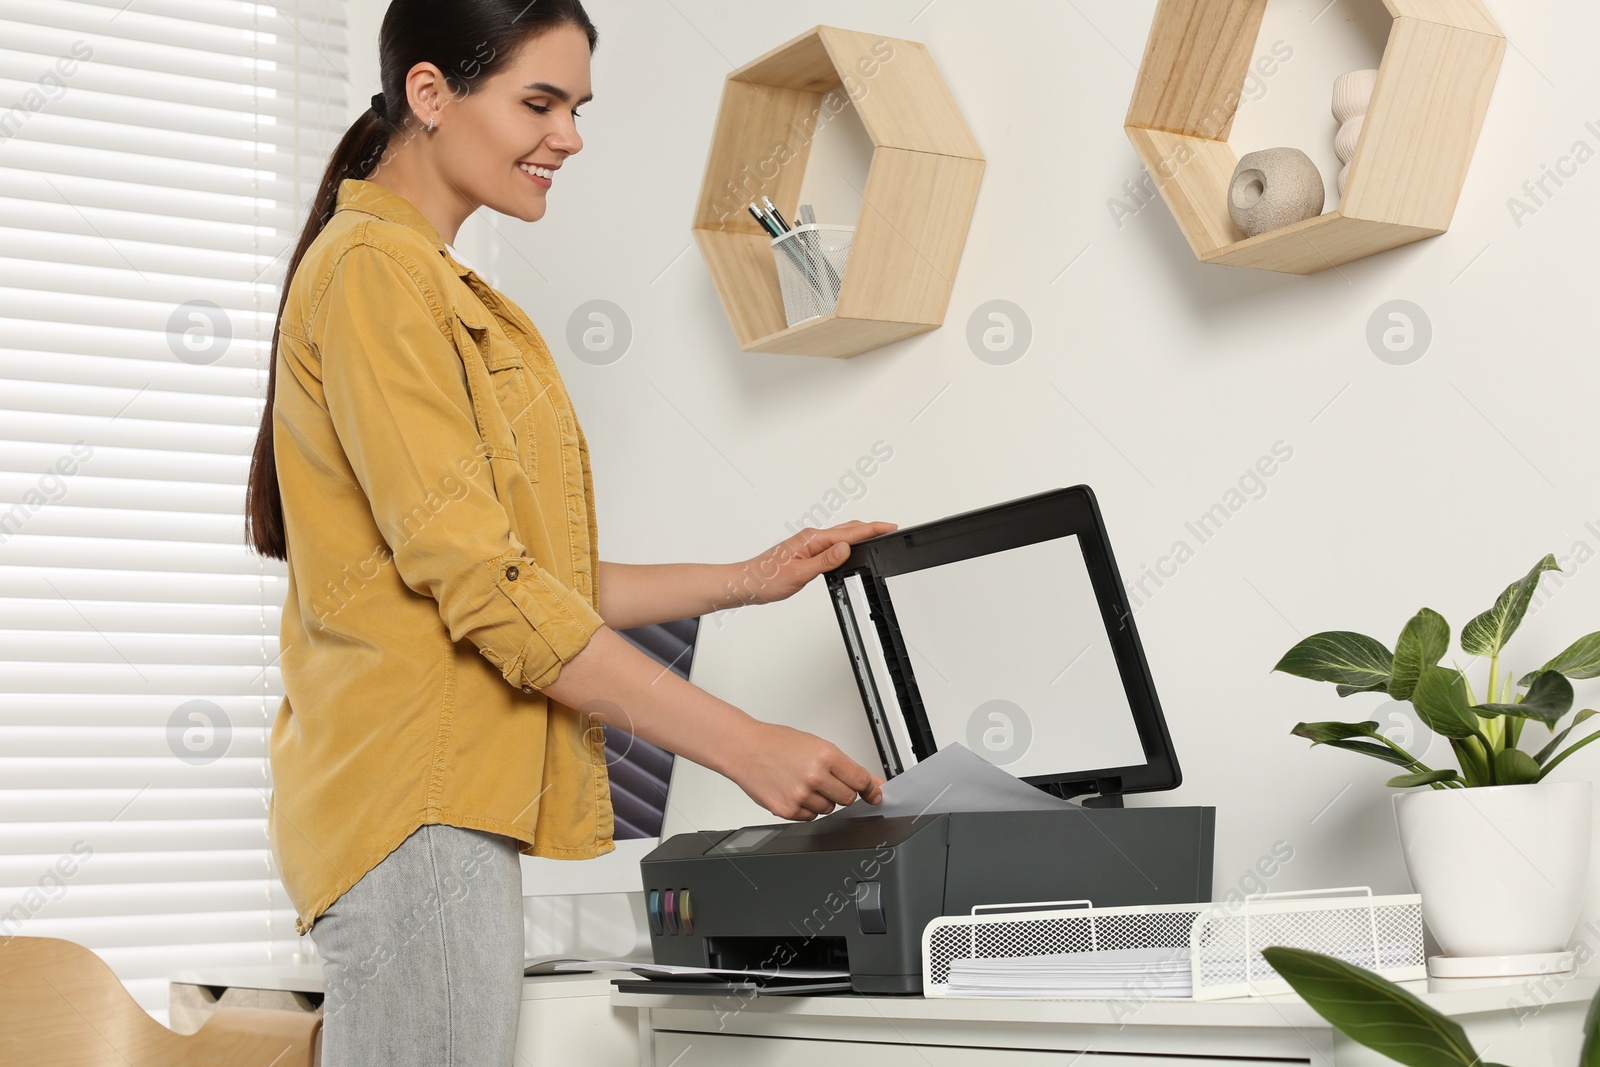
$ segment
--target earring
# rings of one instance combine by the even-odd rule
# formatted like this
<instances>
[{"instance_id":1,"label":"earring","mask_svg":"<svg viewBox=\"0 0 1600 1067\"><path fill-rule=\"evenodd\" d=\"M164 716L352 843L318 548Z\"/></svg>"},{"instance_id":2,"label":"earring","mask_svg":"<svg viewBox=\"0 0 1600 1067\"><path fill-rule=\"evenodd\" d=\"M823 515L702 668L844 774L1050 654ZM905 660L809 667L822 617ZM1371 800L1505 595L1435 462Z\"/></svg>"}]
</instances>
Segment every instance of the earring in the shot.
<instances>
[{"instance_id":1,"label":"earring","mask_svg":"<svg viewBox=\"0 0 1600 1067\"><path fill-rule=\"evenodd\" d=\"M431 133L435 130L435 120L430 117L429 123L427 127L427 131Z\"/></svg>"}]
</instances>

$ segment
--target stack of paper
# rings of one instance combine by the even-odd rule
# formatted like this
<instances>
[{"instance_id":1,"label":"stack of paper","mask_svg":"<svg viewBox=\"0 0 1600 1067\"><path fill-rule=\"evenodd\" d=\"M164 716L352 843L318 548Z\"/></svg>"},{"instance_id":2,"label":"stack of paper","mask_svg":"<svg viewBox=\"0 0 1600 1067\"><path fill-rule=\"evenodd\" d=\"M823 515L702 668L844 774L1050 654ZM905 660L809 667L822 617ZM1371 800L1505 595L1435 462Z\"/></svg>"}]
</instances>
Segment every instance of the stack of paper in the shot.
<instances>
[{"instance_id":1,"label":"stack of paper","mask_svg":"<svg viewBox=\"0 0 1600 1067\"><path fill-rule=\"evenodd\" d=\"M611 959L558 962L554 964L553 971L557 973L575 973L605 971L629 971L648 978L727 980L739 978L755 978L800 981L815 981L825 979L848 979L848 970L808 968L754 968L736 969L699 966L660 964L650 962Z\"/></svg>"},{"instance_id":2,"label":"stack of paper","mask_svg":"<svg viewBox=\"0 0 1600 1067\"><path fill-rule=\"evenodd\" d=\"M1325 945L1306 946L1322 954L1332 956L1367 970L1380 970L1406 967L1410 962L1417 946L1407 942L1387 942L1379 945L1375 962L1373 946L1370 942L1362 945ZM1276 980L1278 976L1257 949L1251 953L1250 974L1246 974L1245 961L1242 953L1219 958L1214 954L1204 962L1203 981L1208 987L1256 981Z\"/></svg>"},{"instance_id":3,"label":"stack of paper","mask_svg":"<svg viewBox=\"0 0 1600 1067\"><path fill-rule=\"evenodd\" d=\"M1103 999L1183 998L1192 996L1191 956L1187 948L1139 948L1134 949L1063 953L1014 958L957 958L950 961L947 985L950 995L1078 998Z\"/></svg>"},{"instance_id":4,"label":"stack of paper","mask_svg":"<svg viewBox=\"0 0 1600 1067\"><path fill-rule=\"evenodd\" d=\"M1106 999L1188 998L1193 996L1191 953L1188 948L1139 948L1131 949L1060 953L1021 957L957 958L950 960L946 990L950 995L969 996ZM1206 986L1273 980L1278 976L1257 952L1252 952L1252 975L1245 975L1245 957L1211 958L1206 962ZM1373 963L1373 946L1323 946L1320 951L1371 970ZM1380 944L1377 963L1382 969L1405 966L1415 947L1404 942Z\"/></svg>"},{"instance_id":5,"label":"stack of paper","mask_svg":"<svg viewBox=\"0 0 1600 1067\"><path fill-rule=\"evenodd\" d=\"M918 816L954 812L1070 809L1074 805L1021 780L957 742L949 742L941 750L883 784L881 804L874 805L861 798L825 817L840 819L877 816Z\"/></svg>"}]
</instances>

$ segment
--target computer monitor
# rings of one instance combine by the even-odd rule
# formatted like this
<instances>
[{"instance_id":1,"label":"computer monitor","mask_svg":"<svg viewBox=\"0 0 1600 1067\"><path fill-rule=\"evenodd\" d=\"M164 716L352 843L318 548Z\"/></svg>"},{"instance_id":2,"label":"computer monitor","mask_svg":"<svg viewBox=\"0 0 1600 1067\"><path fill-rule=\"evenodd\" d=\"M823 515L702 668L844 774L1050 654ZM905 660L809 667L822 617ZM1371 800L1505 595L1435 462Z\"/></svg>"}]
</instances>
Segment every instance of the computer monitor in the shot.
<instances>
[{"instance_id":1,"label":"computer monitor","mask_svg":"<svg viewBox=\"0 0 1600 1067\"><path fill-rule=\"evenodd\" d=\"M641 892L640 860L659 843L675 755L613 726L605 728L606 759L615 820L615 851L593 859L571 861L522 856L523 896L533 896ZM688 619L619 630L620 635L663 666L688 680L701 619Z\"/></svg>"}]
</instances>

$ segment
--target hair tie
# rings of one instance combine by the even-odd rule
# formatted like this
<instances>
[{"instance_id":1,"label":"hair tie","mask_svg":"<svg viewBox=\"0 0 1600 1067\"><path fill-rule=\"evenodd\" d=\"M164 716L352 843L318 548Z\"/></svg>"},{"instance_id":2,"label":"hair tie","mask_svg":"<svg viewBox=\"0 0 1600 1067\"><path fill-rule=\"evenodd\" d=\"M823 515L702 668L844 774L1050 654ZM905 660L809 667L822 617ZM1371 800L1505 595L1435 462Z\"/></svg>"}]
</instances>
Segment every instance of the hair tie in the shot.
<instances>
[{"instance_id":1,"label":"hair tie","mask_svg":"<svg viewBox=\"0 0 1600 1067\"><path fill-rule=\"evenodd\" d=\"M385 113L384 99L382 90L371 97L371 105L372 109L379 117L383 117Z\"/></svg>"}]
</instances>

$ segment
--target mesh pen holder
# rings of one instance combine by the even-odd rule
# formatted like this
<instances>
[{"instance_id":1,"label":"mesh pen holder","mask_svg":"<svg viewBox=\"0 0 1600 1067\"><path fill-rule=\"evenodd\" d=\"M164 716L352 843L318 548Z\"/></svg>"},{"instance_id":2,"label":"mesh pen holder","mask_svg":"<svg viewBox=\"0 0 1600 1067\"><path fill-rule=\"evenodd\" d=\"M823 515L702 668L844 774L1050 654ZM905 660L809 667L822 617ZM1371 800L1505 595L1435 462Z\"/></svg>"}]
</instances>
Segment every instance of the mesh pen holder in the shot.
<instances>
[{"instance_id":1,"label":"mesh pen holder","mask_svg":"<svg viewBox=\"0 0 1600 1067\"><path fill-rule=\"evenodd\" d=\"M800 225L771 240L787 323L791 326L832 312L835 308L845 272L854 230L854 226L810 223Z\"/></svg>"}]
</instances>

